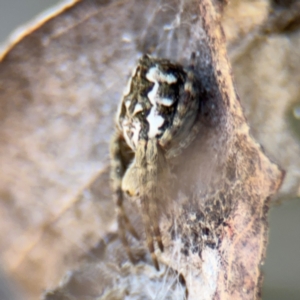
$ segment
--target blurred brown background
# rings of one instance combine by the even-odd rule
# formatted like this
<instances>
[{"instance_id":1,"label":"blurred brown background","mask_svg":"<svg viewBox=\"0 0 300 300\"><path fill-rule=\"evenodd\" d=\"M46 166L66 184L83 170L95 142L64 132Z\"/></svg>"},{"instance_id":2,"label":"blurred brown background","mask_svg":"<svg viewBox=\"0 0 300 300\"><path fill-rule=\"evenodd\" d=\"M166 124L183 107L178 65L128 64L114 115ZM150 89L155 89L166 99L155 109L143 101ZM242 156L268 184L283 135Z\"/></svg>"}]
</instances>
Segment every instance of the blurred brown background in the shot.
<instances>
[{"instance_id":1,"label":"blurred brown background","mask_svg":"<svg viewBox=\"0 0 300 300\"><path fill-rule=\"evenodd\" d=\"M270 218L270 242L268 248L266 263L264 267L265 278L263 299L266 300L288 299L293 300L300 299L300 203L299 199L290 199L284 202L280 205L276 205L271 209ZM3 43L11 32L19 26L29 21L44 10L60 2L53 0L0 0L0 43ZM20 299L19 296L9 296L7 289L14 289L12 285L8 284L9 280L5 280L0 275L0 299ZM300 119L298 119L292 113L289 117L297 130L300 128ZM300 140L300 130L297 135ZM2 262L0 260L0 267Z\"/></svg>"}]
</instances>

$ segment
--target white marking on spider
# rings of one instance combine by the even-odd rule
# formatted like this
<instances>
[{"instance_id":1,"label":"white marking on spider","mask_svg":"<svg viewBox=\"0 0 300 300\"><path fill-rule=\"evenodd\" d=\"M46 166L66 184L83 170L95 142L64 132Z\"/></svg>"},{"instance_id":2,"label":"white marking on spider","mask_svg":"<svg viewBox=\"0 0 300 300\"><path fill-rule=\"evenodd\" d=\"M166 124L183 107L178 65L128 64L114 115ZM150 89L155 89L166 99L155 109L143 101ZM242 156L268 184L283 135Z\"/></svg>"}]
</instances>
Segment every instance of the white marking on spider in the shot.
<instances>
[{"instance_id":1,"label":"white marking on spider","mask_svg":"<svg viewBox=\"0 0 300 300\"><path fill-rule=\"evenodd\" d=\"M132 148L132 142L128 134L130 131L130 123L128 119L126 117L123 121L122 119L121 129L122 127L123 134L127 144Z\"/></svg>"},{"instance_id":2,"label":"white marking on spider","mask_svg":"<svg viewBox=\"0 0 300 300\"><path fill-rule=\"evenodd\" d=\"M136 148L138 143L139 138L139 134L141 130L141 125L139 121L137 120L130 121L127 118L123 120L122 124L124 139L125 137L126 142L134 152Z\"/></svg>"},{"instance_id":3,"label":"white marking on spider","mask_svg":"<svg viewBox=\"0 0 300 300\"><path fill-rule=\"evenodd\" d=\"M139 121L135 120L132 125L132 131L133 133L132 140L135 147L136 149L138 142L139 138L139 134L141 130L141 123Z\"/></svg>"},{"instance_id":4,"label":"white marking on spider","mask_svg":"<svg viewBox=\"0 0 300 300\"><path fill-rule=\"evenodd\" d=\"M159 98L158 96L157 101L158 103L164 106L170 107L174 102L174 99L168 98Z\"/></svg>"},{"instance_id":5,"label":"white marking on spider","mask_svg":"<svg viewBox=\"0 0 300 300\"><path fill-rule=\"evenodd\" d=\"M139 103L138 102L135 106L133 113L133 115L134 115L144 110L143 109L143 108L141 104Z\"/></svg>"},{"instance_id":6,"label":"white marking on spider","mask_svg":"<svg viewBox=\"0 0 300 300\"><path fill-rule=\"evenodd\" d=\"M149 81L154 83L152 90L148 93L148 97L152 105L156 106L157 103L161 104L165 106L170 106L173 104L174 100L169 98L164 98L159 97L158 92L159 86L159 82L166 82L170 84L177 82L177 78L174 75L170 74L166 74L160 71L157 66L150 68L146 75L146 77Z\"/></svg>"},{"instance_id":7,"label":"white marking on spider","mask_svg":"<svg viewBox=\"0 0 300 300\"><path fill-rule=\"evenodd\" d=\"M155 106L157 105L157 94L159 86L159 84L156 80L154 83L154 85L152 89L148 94L149 95L147 95L152 105Z\"/></svg>"},{"instance_id":8,"label":"white marking on spider","mask_svg":"<svg viewBox=\"0 0 300 300\"><path fill-rule=\"evenodd\" d=\"M177 78L172 74L168 74L164 73L156 66L151 68L150 68L146 75L146 77L149 81L154 82L154 83L158 81L161 82L165 82L169 84L175 83L177 82Z\"/></svg>"},{"instance_id":9,"label":"white marking on spider","mask_svg":"<svg viewBox=\"0 0 300 300\"><path fill-rule=\"evenodd\" d=\"M154 82L154 85L151 91L147 95L150 101L153 106L157 106L157 104L159 104L170 107L174 102L174 100L170 98L160 97L159 96L157 93L159 88L159 84L158 82Z\"/></svg>"},{"instance_id":10,"label":"white marking on spider","mask_svg":"<svg viewBox=\"0 0 300 300\"><path fill-rule=\"evenodd\" d=\"M162 131L158 129L163 125L164 121L164 118L158 114L157 109L156 111L157 106L153 106L150 111L150 112L146 118L149 124L149 130L148 134L149 138L154 138L154 137L162 132Z\"/></svg>"},{"instance_id":11,"label":"white marking on spider","mask_svg":"<svg viewBox=\"0 0 300 300\"><path fill-rule=\"evenodd\" d=\"M148 97L152 105L153 105L150 111L150 112L146 118L149 124L149 130L148 134L149 138L154 138L156 135L161 133L161 130L158 128L162 126L164 122L164 118L159 115L157 111L157 105L158 99L157 94L159 86L159 83L156 81L154 81L154 85L152 89L148 94Z\"/></svg>"},{"instance_id":12,"label":"white marking on spider","mask_svg":"<svg viewBox=\"0 0 300 300\"><path fill-rule=\"evenodd\" d=\"M149 138L153 138L158 135L162 132L159 128L164 124L164 118L158 114L157 107L157 103L166 106L171 106L175 100L168 98L163 98L159 97L158 92L159 86L159 82L166 82L170 84L177 82L177 78L172 74L166 74L162 72L157 66L154 67L150 68L146 75L146 77L149 81L154 83L152 90L148 93L148 97L152 105L153 105L148 116L146 118L149 124L149 133L148 131Z\"/></svg>"}]
</instances>

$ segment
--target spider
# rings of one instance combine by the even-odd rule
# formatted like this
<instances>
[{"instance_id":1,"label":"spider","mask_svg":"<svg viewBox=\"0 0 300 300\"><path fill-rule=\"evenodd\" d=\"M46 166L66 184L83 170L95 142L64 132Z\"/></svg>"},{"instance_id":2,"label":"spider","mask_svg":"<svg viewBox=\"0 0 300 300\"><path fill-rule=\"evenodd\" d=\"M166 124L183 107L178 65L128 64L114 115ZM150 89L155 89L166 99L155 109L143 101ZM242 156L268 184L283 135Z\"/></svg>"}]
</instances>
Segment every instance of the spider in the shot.
<instances>
[{"instance_id":1,"label":"spider","mask_svg":"<svg viewBox=\"0 0 300 300\"><path fill-rule=\"evenodd\" d=\"M124 193L131 197L139 198L142 218L145 230L146 240L154 265L158 271L159 267L155 253L154 237L159 248L163 252L164 248L159 228L160 210L160 203L166 200L164 190L169 174L168 161L180 154L181 150L189 145L197 133L197 120L200 99L199 82L195 74L193 64L187 68L166 59L155 58L145 54L138 62L137 66L133 71L123 95L117 114L116 131L111 142L110 152L111 156L111 171L112 187L116 200L119 231L121 239L127 250L130 260L134 261L126 239L126 229L138 240L138 235L131 224L123 209L123 199Z\"/></svg>"}]
</instances>

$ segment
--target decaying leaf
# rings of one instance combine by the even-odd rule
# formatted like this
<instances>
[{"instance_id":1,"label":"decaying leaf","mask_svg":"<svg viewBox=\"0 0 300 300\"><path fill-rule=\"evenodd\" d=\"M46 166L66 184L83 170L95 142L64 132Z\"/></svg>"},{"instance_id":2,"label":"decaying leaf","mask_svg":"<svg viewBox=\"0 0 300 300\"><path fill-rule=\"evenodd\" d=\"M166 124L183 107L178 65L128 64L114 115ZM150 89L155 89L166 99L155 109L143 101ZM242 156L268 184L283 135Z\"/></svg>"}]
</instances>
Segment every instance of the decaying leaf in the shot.
<instances>
[{"instance_id":1,"label":"decaying leaf","mask_svg":"<svg viewBox=\"0 0 300 300\"><path fill-rule=\"evenodd\" d=\"M224 9L219 2L190 0L138 1L98 1L84 0L66 8L31 31L3 55L0 67L1 124L0 128L1 200L1 217L0 252L6 271L11 274L26 288L30 299L36 299L44 288L54 289L65 272L78 266L84 252L89 258L78 271L72 273L58 289L48 294L49 299L78 299L73 294L99 296L123 299L135 284L141 288L141 282L147 282L151 289L139 295L145 299L163 286L170 286L170 292L156 294L159 299L184 299L187 287L190 299L252 299L260 294L260 264L263 260L267 235L266 219L270 197L280 186L281 172L266 157L251 137L233 86L226 55L225 41L218 23L221 16L228 39L227 45L232 62L237 89L251 126L251 131L272 158L286 168L287 176L280 193L285 196L299 194L299 144L288 124L283 121L288 111L297 101L298 85L290 68L281 76L275 76L277 70L290 64L295 73L299 68L295 48L299 42L297 27L289 33L289 40L283 32L269 33L261 32L270 17L271 5L269 1L233 1ZM112 131L115 111L130 71L142 53L149 53L187 64L192 52L197 53L197 67L201 76L206 96L205 108L207 113L202 116L199 139L179 158L177 172L178 190L169 214L163 217L160 224L166 250L158 257L165 273L156 274L143 244L132 241L132 246L140 255L140 264L127 266L121 243L116 239L104 239L95 250L89 251L108 232L116 229L108 177L108 144ZM143 236L143 230L137 209L128 205L129 214ZM105 288L97 282L107 273L108 278ZM267 120L266 114L271 108L279 111ZM274 60L268 59L271 51L276 51ZM278 82L278 91L274 90L274 82ZM264 81L272 82L268 88ZM118 285L114 278L123 283Z\"/></svg>"}]
</instances>

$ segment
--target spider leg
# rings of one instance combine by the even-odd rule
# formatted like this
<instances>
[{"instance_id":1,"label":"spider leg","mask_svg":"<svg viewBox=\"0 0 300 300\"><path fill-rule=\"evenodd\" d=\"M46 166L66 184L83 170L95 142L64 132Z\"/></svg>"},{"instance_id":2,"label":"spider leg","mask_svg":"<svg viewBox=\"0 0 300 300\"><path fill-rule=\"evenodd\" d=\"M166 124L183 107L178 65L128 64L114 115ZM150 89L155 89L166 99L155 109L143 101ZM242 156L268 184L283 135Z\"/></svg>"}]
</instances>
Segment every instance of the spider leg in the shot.
<instances>
[{"instance_id":1,"label":"spider leg","mask_svg":"<svg viewBox=\"0 0 300 300\"><path fill-rule=\"evenodd\" d=\"M147 164L147 190L150 197L149 210L152 219L153 232L159 247L162 253L164 249L161 236L159 225L158 197L158 179L159 173L158 175L159 169L159 155L163 155L159 151L158 145L156 139L150 139L147 144L146 156Z\"/></svg>"},{"instance_id":2,"label":"spider leg","mask_svg":"<svg viewBox=\"0 0 300 300\"><path fill-rule=\"evenodd\" d=\"M199 103L197 81L194 72L191 70L187 72L187 76L186 81L184 87L179 96L176 112L173 119L172 125L167 129L159 140L159 142L162 148L167 148L169 144L175 140L179 141L180 145L178 148L184 148L190 144L197 132L197 126L194 126L198 112L199 108ZM186 136L187 131L190 133Z\"/></svg>"},{"instance_id":3,"label":"spider leg","mask_svg":"<svg viewBox=\"0 0 300 300\"><path fill-rule=\"evenodd\" d=\"M146 241L151 256L156 269L159 270L159 265L155 253L155 249L154 245L152 228L151 224L153 224L153 220L150 219L153 217L153 206L154 204L150 202L155 200L152 197L151 191L149 191L149 186L148 184L151 174L148 174L147 163L147 141L142 139L141 139L138 144L136 152L136 165L138 173L139 186L140 190L140 198L142 210L142 217L145 229ZM153 182L152 178L150 181Z\"/></svg>"},{"instance_id":4,"label":"spider leg","mask_svg":"<svg viewBox=\"0 0 300 300\"><path fill-rule=\"evenodd\" d=\"M143 212L143 219L145 226L146 241L151 257L155 267L158 271L160 270L157 258L155 252L154 242L153 237L153 233L151 227L152 220L150 218L150 214L147 211ZM150 199L147 197L145 197L146 203L145 201L143 206L145 210L145 208L149 208L149 201L146 201Z\"/></svg>"},{"instance_id":5,"label":"spider leg","mask_svg":"<svg viewBox=\"0 0 300 300\"><path fill-rule=\"evenodd\" d=\"M117 218L119 235L122 242L130 259L133 263L133 258L126 236L126 229L137 239L139 239L138 235L132 225L125 212L123 204L123 192L121 188L122 183L122 179L124 175L125 170L124 169L121 147L121 139L120 135L116 133L111 141L110 147L111 165L111 177L112 189L114 197L115 202L117 207Z\"/></svg>"}]
</instances>

